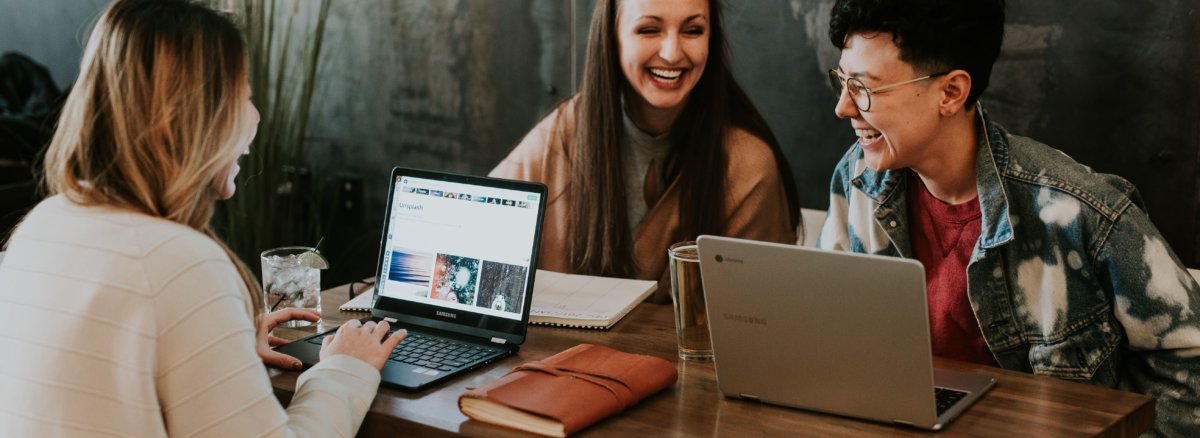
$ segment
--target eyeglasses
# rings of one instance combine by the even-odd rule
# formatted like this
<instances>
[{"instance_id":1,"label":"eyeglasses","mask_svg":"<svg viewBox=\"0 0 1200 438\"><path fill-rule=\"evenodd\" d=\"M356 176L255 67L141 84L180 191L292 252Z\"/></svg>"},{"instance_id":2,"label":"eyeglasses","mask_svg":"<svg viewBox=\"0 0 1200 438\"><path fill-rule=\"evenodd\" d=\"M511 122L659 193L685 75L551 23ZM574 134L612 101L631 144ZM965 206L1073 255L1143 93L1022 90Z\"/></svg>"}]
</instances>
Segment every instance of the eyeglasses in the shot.
<instances>
[{"instance_id":1,"label":"eyeglasses","mask_svg":"<svg viewBox=\"0 0 1200 438\"><path fill-rule=\"evenodd\" d=\"M945 75L950 72L943 72L929 75L913 79L880 86L873 89L867 87L857 78L845 76L839 69L835 68L828 71L829 80L832 87L836 94L840 97L844 88L848 91L856 106L859 110L865 112L869 110L871 106L871 97L873 94L880 93L905 85Z\"/></svg>"}]
</instances>

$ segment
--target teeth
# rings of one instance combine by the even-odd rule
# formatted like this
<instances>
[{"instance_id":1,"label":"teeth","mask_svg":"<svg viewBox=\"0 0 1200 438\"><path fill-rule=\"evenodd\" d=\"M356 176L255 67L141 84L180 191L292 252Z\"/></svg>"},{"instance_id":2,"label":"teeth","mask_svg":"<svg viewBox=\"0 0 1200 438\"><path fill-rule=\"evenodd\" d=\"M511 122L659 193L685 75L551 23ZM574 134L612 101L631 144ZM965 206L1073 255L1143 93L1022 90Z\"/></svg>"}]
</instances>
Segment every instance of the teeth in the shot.
<instances>
[{"instance_id":1,"label":"teeth","mask_svg":"<svg viewBox=\"0 0 1200 438\"><path fill-rule=\"evenodd\" d=\"M660 78L670 80L678 79L682 75L683 71L681 70L673 70L652 68L650 70L653 75Z\"/></svg>"},{"instance_id":2,"label":"teeth","mask_svg":"<svg viewBox=\"0 0 1200 438\"><path fill-rule=\"evenodd\" d=\"M882 134L878 131L873 129L855 129L855 132L858 137L869 139L877 137Z\"/></svg>"}]
</instances>

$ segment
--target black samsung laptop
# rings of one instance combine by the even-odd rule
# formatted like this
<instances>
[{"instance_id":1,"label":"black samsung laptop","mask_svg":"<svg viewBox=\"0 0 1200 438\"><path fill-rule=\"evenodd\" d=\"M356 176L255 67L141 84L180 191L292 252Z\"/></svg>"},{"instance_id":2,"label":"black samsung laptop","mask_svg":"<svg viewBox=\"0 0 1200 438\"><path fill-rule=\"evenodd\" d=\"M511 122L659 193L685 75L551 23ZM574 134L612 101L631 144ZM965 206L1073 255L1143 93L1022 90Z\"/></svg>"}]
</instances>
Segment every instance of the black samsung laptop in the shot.
<instances>
[{"instance_id":1,"label":"black samsung laptop","mask_svg":"<svg viewBox=\"0 0 1200 438\"><path fill-rule=\"evenodd\" d=\"M408 337L393 353L381 372L383 385L417 391L516 352L526 337L545 202L546 186L535 183L399 168L393 169L378 262L372 321L386 320L394 329L408 329ZM278 351L297 357L308 367L317 362L321 340L333 330L281 346Z\"/></svg>"}]
</instances>

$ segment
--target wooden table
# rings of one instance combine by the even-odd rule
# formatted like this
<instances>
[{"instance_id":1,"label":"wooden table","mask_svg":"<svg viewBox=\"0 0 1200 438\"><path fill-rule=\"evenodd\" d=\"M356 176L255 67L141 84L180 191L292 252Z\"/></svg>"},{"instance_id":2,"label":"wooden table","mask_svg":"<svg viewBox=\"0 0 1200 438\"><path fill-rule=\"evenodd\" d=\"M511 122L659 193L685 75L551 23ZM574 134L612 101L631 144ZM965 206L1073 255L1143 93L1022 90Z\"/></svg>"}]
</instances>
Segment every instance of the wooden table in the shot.
<instances>
[{"instance_id":1,"label":"wooden table","mask_svg":"<svg viewBox=\"0 0 1200 438\"><path fill-rule=\"evenodd\" d=\"M407 393L388 388L381 388L359 432L363 436L421 436L461 434L471 436L522 436L526 434L469 420L457 408L457 397L468 388L479 386L500 377L515 365L546 357L580 343L605 344L624 351L661 357L678 363L680 379L675 385L649 398L628 411L605 420L579 433L583 436L647 436L657 434L697 436L861 436L865 435L958 437L1065 436L1136 436L1153 426L1154 400L1143 395L938 358L934 360L936 367L974 372L996 378L997 386L944 431L934 433L722 397L717 389L713 363L681 361L676 355L672 310L669 305L642 304L607 332L535 326L530 328L528 340L516 355L421 393ZM323 321L319 328L276 330L278 336L295 339L322 330L334 329L347 319L364 317L367 313L338 311L338 306L347 300L347 286L323 291ZM272 381L277 395L285 404L290 401L299 372L272 370Z\"/></svg>"}]
</instances>

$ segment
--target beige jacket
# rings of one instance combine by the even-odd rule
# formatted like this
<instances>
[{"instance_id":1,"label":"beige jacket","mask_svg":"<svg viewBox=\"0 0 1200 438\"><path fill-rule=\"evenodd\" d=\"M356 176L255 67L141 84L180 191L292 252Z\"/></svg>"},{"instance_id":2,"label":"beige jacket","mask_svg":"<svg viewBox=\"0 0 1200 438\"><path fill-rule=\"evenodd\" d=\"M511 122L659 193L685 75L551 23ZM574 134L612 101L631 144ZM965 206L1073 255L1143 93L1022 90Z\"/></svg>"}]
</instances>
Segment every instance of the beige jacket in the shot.
<instances>
[{"instance_id":1,"label":"beige jacket","mask_svg":"<svg viewBox=\"0 0 1200 438\"><path fill-rule=\"evenodd\" d=\"M728 156L726 206L726 229L721 234L725 236L782 243L796 243L795 231L790 222L785 190L770 148L764 141L741 129L732 131L725 144ZM564 115L561 126L555 127L556 110L540 122L489 175L496 177L533 181L545 184L548 189L546 213L539 253L539 268L559 272L571 273L568 256L568 187L571 182L570 165L560 143L554 140L557 128L566 139L572 134L574 119L569 113ZM673 182L649 210L633 235L633 251L638 279L659 280L659 288L650 299L656 302L668 302L670 285L667 250L678 234L680 191Z\"/></svg>"}]
</instances>

